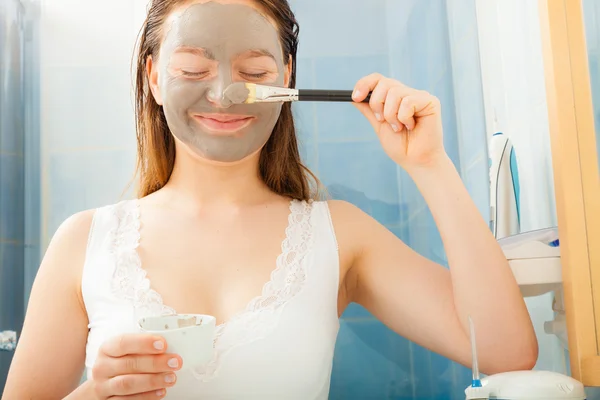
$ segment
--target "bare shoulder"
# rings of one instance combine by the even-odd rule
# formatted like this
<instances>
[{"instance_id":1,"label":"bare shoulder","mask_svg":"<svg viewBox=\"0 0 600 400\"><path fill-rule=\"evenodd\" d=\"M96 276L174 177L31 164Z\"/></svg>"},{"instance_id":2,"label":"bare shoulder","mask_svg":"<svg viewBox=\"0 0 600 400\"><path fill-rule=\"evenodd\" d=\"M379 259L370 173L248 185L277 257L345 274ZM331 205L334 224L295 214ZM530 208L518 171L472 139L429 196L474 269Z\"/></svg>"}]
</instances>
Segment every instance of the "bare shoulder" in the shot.
<instances>
[{"instance_id":1,"label":"bare shoulder","mask_svg":"<svg viewBox=\"0 0 600 400\"><path fill-rule=\"evenodd\" d=\"M379 224L375 219L356 206L346 201L340 200L329 200L328 203L334 227L337 233L343 234L352 238L356 238L363 235L364 229L371 229Z\"/></svg>"},{"instance_id":2,"label":"bare shoulder","mask_svg":"<svg viewBox=\"0 0 600 400\"><path fill-rule=\"evenodd\" d=\"M67 291L66 295L76 300L82 310L84 309L81 285L89 235L95 213L95 208L76 213L67 218L58 228L52 238L43 257L38 273L34 282L34 288L43 288L42 292L46 292L45 287L60 287Z\"/></svg>"},{"instance_id":3,"label":"bare shoulder","mask_svg":"<svg viewBox=\"0 0 600 400\"><path fill-rule=\"evenodd\" d=\"M91 209L76 213L67 218L59 227L52 238L50 246L57 247L67 246L74 251L81 250L85 251L90 230L96 209Z\"/></svg>"},{"instance_id":4,"label":"bare shoulder","mask_svg":"<svg viewBox=\"0 0 600 400\"><path fill-rule=\"evenodd\" d=\"M55 234L54 239L63 237L71 239L87 239L96 210L97 209L91 209L83 211L74 214L69 217L60 225ZM83 234L84 238L81 237Z\"/></svg>"},{"instance_id":5,"label":"bare shoulder","mask_svg":"<svg viewBox=\"0 0 600 400\"><path fill-rule=\"evenodd\" d=\"M76 279L75 282L79 283L83 268L89 235L96 209L91 209L76 213L67 218L59 227L54 234L47 249L40 267L40 273L44 273L46 269L52 270L53 273L60 272L63 276Z\"/></svg>"},{"instance_id":6,"label":"bare shoulder","mask_svg":"<svg viewBox=\"0 0 600 400\"><path fill-rule=\"evenodd\" d=\"M347 201L341 200L328 200L327 203L332 215L332 218L336 219L341 217L342 218L354 216L355 217L359 216L368 217L368 214L365 213L359 208L353 204Z\"/></svg>"}]
</instances>

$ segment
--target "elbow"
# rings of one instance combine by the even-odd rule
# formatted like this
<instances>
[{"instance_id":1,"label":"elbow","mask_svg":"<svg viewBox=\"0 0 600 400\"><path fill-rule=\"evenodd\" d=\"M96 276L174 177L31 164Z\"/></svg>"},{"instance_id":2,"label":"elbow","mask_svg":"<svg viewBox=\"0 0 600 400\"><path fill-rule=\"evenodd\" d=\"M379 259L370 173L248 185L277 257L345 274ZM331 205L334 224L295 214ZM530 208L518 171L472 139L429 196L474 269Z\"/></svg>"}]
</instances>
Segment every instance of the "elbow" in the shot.
<instances>
[{"instance_id":1,"label":"elbow","mask_svg":"<svg viewBox=\"0 0 600 400\"><path fill-rule=\"evenodd\" d=\"M539 351L537 339L533 334L533 338L525 341L518 341L522 343L515 341L511 341L509 348L500 345L482 365L482 373L489 375L506 372L517 371L532 370L537 363Z\"/></svg>"},{"instance_id":2,"label":"elbow","mask_svg":"<svg viewBox=\"0 0 600 400\"><path fill-rule=\"evenodd\" d=\"M538 360L539 350L537 339L533 333L533 338L529 346L529 354L527 358L525 358L526 363L522 369L525 370L532 370L535 366L536 365Z\"/></svg>"},{"instance_id":3,"label":"elbow","mask_svg":"<svg viewBox=\"0 0 600 400\"><path fill-rule=\"evenodd\" d=\"M534 346L530 346L521 353L515 354L511 359L507 360L505 364L500 372L502 372L532 370L535 366L537 362L538 358L538 351L537 340Z\"/></svg>"}]
</instances>

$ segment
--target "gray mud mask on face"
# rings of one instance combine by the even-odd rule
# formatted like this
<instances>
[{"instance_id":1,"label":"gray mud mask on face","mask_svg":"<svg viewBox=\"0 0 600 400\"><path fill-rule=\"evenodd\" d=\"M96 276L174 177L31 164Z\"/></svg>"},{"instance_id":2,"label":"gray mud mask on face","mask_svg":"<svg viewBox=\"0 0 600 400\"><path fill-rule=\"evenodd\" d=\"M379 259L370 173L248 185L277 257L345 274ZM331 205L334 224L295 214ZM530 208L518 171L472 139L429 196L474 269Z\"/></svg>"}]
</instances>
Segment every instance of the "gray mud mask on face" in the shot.
<instances>
[{"instance_id":1,"label":"gray mud mask on face","mask_svg":"<svg viewBox=\"0 0 600 400\"><path fill-rule=\"evenodd\" d=\"M242 104L231 105L222 100L212 102L208 99L222 99L224 90L234 81L233 61L238 55L255 50L267 52L274 56L278 74L276 79L267 83L273 86L284 86L284 61L277 31L273 25L255 9L245 5L208 2L190 6L174 19L172 25L168 26L159 58L159 88L163 101L163 108L168 125L173 135L203 158L221 162L234 162L244 159L264 146L271 134L281 112L282 103ZM180 48L204 49L206 55L218 63L218 74L208 79L193 79L173 73L170 69L171 57ZM233 133L214 132L198 121L197 115L216 114L250 116L252 120L249 125Z\"/></svg>"}]
</instances>

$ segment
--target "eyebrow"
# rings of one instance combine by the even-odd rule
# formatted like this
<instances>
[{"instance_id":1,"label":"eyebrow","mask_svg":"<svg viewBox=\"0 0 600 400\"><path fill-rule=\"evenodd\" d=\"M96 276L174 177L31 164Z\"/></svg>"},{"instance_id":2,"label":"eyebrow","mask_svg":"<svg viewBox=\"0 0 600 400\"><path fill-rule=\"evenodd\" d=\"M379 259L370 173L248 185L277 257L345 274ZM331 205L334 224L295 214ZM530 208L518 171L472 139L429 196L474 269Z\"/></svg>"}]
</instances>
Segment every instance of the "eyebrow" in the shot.
<instances>
[{"instance_id":1,"label":"eyebrow","mask_svg":"<svg viewBox=\"0 0 600 400\"><path fill-rule=\"evenodd\" d=\"M203 48L184 46L177 48L176 53L189 53L200 56L204 57L211 60L216 60L214 53L207 49ZM275 56L269 51L265 49L251 49L237 54L236 57L246 56L247 58L251 58L268 57L276 61Z\"/></svg>"},{"instance_id":2,"label":"eyebrow","mask_svg":"<svg viewBox=\"0 0 600 400\"><path fill-rule=\"evenodd\" d=\"M202 48L183 46L184 47L180 47L174 52L177 53L189 53L200 56L204 57L211 60L216 60L216 56L210 50L203 48Z\"/></svg>"},{"instance_id":3,"label":"eyebrow","mask_svg":"<svg viewBox=\"0 0 600 400\"><path fill-rule=\"evenodd\" d=\"M272 53L265 49L253 49L251 50L245 51L238 54L237 57L246 56L249 58L268 57L276 61L275 57Z\"/></svg>"}]
</instances>

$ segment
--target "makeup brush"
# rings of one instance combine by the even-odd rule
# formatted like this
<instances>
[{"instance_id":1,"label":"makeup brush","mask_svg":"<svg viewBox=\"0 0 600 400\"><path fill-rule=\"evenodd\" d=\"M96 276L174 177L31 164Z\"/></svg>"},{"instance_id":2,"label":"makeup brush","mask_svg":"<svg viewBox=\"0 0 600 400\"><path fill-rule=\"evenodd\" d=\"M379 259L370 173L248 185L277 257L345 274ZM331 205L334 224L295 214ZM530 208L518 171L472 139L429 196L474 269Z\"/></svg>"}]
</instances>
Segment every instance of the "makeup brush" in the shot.
<instances>
[{"instance_id":1,"label":"makeup brush","mask_svg":"<svg viewBox=\"0 0 600 400\"><path fill-rule=\"evenodd\" d=\"M354 91L348 90L316 90L294 89L261 85L250 83L238 82L230 85L225 91L223 95L225 100L229 100L234 104L247 104L267 102L285 102L306 101L329 102L353 102L352 95ZM369 102L371 95L370 93L363 102Z\"/></svg>"}]
</instances>

